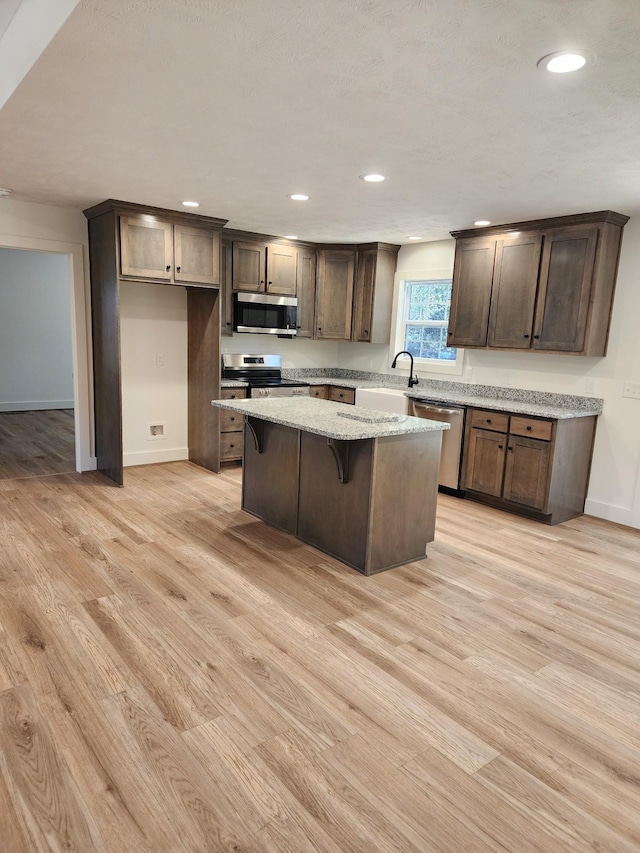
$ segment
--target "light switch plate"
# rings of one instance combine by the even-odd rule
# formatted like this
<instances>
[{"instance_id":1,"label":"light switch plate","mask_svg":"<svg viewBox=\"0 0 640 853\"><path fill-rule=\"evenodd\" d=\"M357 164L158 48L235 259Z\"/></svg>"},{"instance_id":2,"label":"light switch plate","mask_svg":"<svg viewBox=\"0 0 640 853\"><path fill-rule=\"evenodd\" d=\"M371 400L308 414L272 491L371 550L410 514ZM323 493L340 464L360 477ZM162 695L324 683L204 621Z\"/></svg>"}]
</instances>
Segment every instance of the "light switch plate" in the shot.
<instances>
[{"instance_id":1,"label":"light switch plate","mask_svg":"<svg viewBox=\"0 0 640 853\"><path fill-rule=\"evenodd\" d=\"M640 399L640 382L624 382L623 387L623 397L635 399Z\"/></svg>"},{"instance_id":2,"label":"light switch plate","mask_svg":"<svg viewBox=\"0 0 640 853\"><path fill-rule=\"evenodd\" d=\"M590 396L594 396L596 392L596 388L595 379L592 377L587 377L585 385L585 391L586 395Z\"/></svg>"}]
</instances>

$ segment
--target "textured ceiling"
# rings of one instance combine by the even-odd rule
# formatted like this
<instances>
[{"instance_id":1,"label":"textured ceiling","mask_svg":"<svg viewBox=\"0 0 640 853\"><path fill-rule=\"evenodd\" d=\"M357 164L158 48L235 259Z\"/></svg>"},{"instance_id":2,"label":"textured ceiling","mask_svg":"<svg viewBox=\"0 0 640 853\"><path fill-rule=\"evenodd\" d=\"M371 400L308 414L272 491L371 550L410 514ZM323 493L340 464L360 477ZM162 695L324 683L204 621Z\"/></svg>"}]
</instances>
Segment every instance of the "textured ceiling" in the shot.
<instances>
[{"instance_id":1,"label":"textured ceiling","mask_svg":"<svg viewBox=\"0 0 640 853\"><path fill-rule=\"evenodd\" d=\"M482 217L498 222L610 208L630 215L640 208L640 67L637 50L640 27L640 0L263 0L82 0L0 113L0 186L10 186L18 199L83 207L111 197L174 209L187 197L201 201L200 213L227 218L232 227L317 240L406 242L409 234L435 240ZM596 62L574 75L550 75L535 68L540 56L574 46L595 52ZM384 184L366 185L358 176L374 170L390 176ZM285 196L295 191L309 193L311 201L297 204Z\"/></svg>"}]
</instances>

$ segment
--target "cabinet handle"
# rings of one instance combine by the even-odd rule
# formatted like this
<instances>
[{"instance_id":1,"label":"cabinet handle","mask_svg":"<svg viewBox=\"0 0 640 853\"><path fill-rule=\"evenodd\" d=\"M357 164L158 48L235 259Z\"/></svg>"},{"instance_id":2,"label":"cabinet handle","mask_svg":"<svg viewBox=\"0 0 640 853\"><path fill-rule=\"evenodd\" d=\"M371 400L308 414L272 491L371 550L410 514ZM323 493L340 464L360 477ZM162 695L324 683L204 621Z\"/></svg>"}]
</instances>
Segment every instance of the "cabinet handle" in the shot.
<instances>
[{"instance_id":1,"label":"cabinet handle","mask_svg":"<svg viewBox=\"0 0 640 853\"><path fill-rule=\"evenodd\" d=\"M176 268L176 272L179 273L181 272L181 266L177 266Z\"/></svg>"},{"instance_id":2,"label":"cabinet handle","mask_svg":"<svg viewBox=\"0 0 640 853\"><path fill-rule=\"evenodd\" d=\"M498 447L499 449L503 449L503 444L499 444Z\"/></svg>"},{"instance_id":3,"label":"cabinet handle","mask_svg":"<svg viewBox=\"0 0 640 853\"><path fill-rule=\"evenodd\" d=\"M235 446L235 444L231 443L230 446L230 448L234 448Z\"/></svg>"},{"instance_id":4,"label":"cabinet handle","mask_svg":"<svg viewBox=\"0 0 640 853\"><path fill-rule=\"evenodd\" d=\"M297 325L296 327L297 329L301 329L301 325Z\"/></svg>"},{"instance_id":5,"label":"cabinet handle","mask_svg":"<svg viewBox=\"0 0 640 853\"><path fill-rule=\"evenodd\" d=\"M487 418L486 421L487 424L491 424L491 422L492 422L490 418Z\"/></svg>"},{"instance_id":6,"label":"cabinet handle","mask_svg":"<svg viewBox=\"0 0 640 853\"><path fill-rule=\"evenodd\" d=\"M514 447L513 449L513 446L508 446L508 448L506 448L510 451L513 451Z\"/></svg>"},{"instance_id":7,"label":"cabinet handle","mask_svg":"<svg viewBox=\"0 0 640 853\"><path fill-rule=\"evenodd\" d=\"M448 336L452 336L453 333L450 331L448 332Z\"/></svg>"},{"instance_id":8,"label":"cabinet handle","mask_svg":"<svg viewBox=\"0 0 640 853\"><path fill-rule=\"evenodd\" d=\"M318 327L318 331L322 331L322 328L320 327Z\"/></svg>"},{"instance_id":9,"label":"cabinet handle","mask_svg":"<svg viewBox=\"0 0 640 853\"><path fill-rule=\"evenodd\" d=\"M170 272L171 268L171 266L169 265L166 266L166 271L169 272Z\"/></svg>"},{"instance_id":10,"label":"cabinet handle","mask_svg":"<svg viewBox=\"0 0 640 853\"><path fill-rule=\"evenodd\" d=\"M264 280L261 280L260 283L262 285L265 283Z\"/></svg>"},{"instance_id":11,"label":"cabinet handle","mask_svg":"<svg viewBox=\"0 0 640 853\"><path fill-rule=\"evenodd\" d=\"M269 280L268 285L272 285L272 281L270 281Z\"/></svg>"},{"instance_id":12,"label":"cabinet handle","mask_svg":"<svg viewBox=\"0 0 640 853\"><path fill-rule=\"evenodd\" d=\"M539 339L540 337L540 335L539 334L535 334L534 337L534 339Z\"/></svg>"},{"instance_id":13,"label":"cabinet handle","mask_svg":"<svg viewBox=\"0 0 640 853\"><path fill-rule=\"evenodd\" d=\"M531 336L528 334L524 334L524 338L527 339Z\"/></svg>"},{"instance_id":14,"label":"cabinet handle","mask_svg":"<svg viewBox=\"0 0 640 853\"><path fill-rule=\"evenodd\" d=\"M531 431L532 430L532 426L531 425L527 425L526 427L527 431Z\"/></svg>"},{"instance_id":15,"label":"cabinet handle","mask_svg":"<svg viewBox=\"0 0 640 853\"><path fill-rule=\"evenodd\" d=\"M368 334L369 332L369 330L368 329L364 329L364 334Z\"/></svg>"},{"instance_id":16,"label":"cabinet handle","mask_svg":"<svg viewBox=\"0 0 640 853\"><path fill-rule=\"evenodd\" d=\"M235 417L230 417L230 421L233 422L235 421Z\"/></svg>"}]
</instances>

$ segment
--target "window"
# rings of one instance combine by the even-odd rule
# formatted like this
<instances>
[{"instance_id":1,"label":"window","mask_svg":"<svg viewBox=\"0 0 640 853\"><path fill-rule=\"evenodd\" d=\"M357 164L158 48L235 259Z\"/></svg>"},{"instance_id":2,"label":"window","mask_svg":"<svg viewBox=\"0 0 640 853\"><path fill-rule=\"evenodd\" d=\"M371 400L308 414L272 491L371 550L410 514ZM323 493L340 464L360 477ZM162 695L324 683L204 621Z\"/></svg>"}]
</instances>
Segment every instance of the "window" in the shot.
<instances>
[{"instance_id":1,"label":"window","mask_svg":"<svg viewBox=\"0 0 640 853\"><path fill-rule=\"evenodd\" d=\"M399 290L398 319L396 333L396 351L405 350L411 353L418 364L427 370L457 374L462 372L462 350L447 346L447 336L452 284L450 274L435 278L427 274L399 280Z\"/></svg>"}]
</instances>

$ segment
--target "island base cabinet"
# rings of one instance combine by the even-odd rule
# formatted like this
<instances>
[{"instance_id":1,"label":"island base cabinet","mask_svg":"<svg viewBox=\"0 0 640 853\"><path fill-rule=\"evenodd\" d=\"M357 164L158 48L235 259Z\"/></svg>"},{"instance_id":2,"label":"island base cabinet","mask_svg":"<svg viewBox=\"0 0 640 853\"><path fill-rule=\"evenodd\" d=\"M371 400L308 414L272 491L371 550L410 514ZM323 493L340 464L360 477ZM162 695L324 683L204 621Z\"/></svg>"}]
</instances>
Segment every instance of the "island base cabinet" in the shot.
<instances>
[{"instance_id":1,"label":"island base cabinet","mask_svg":"<svg viewBox=\"0 0 640 853\"><path fill-rule=\"evenodd\" d=\"M298 537L368 575L425 557L426 546L434 537L441 433L393 436L355 441L334 442L333 450L327 438L303 431L300 448L300 479L298 509Z\"/></svg>"},{"instance_id":2,"label":"island base cabinet","mask_svg":"<svg viewBox=\"0 0 640 853\"><path fill-rule=\"evenodd\" d=\"M254 418L245 418L244 437L242 509L287 532L296 535L298 502L299 450L300 432L296 429Z\"/></svg>"}]
</instances>

